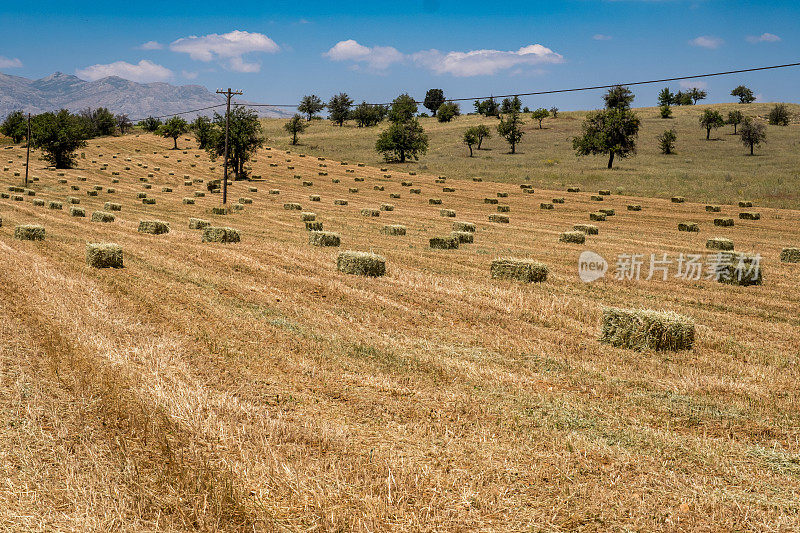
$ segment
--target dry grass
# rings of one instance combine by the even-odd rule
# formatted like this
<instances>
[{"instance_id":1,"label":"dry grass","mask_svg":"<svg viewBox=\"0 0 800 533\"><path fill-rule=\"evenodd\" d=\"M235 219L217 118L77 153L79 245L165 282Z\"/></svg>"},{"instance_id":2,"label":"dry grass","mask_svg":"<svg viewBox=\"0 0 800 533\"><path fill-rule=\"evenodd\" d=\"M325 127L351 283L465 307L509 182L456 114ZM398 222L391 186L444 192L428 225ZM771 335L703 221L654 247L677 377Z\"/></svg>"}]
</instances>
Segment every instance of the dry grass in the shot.
<instances>
[{"instance_id":1,"label":"dry grass","mask_svg":"<svg viewBox=\"0 0 800 533\"><path fill-rule=\"evenodd\" d=\"M800 212L770 208L751 190L762 219L738 221L724 232L740 250L763 255L764 284L750 287L677 279L631 282L607 277L589 285L577 279L577 247L555 244L562 230L586 222L595 205L586 193L573 193L552 212L537 206L563 193L543 188L524 194L517 185L468 181L444 196L442 206L475 223L475 244L446 251L428 249L428 238L452 232L454 222L426 200L437 193L434 174L415 167L422 195L404 195L379 218L360 218L359 209L384 203L405 178L393 166L390 180L372 166L358 168L366 183L347 206L333 205L352 182L347 166L328 160L328 172L342 183L315 182L313 192L324 196L314 211L350 248L382 255L390 267L381 279L340 274L332 248L310 246L298 212L283 210L283 202L304 202L310 191L293 174L314 178L317 161L274 149L260 151L253 169L282 194L247 193L250 183L232 183L231 198L251 194L255 203L243 212L208 215L221 199L212 193L188 206L180 198L192 195L180 176L215 179L221 171L200 151L170 152L168 140L145 135L91 141L80 169L64 171L70 183L85 175L87 187L107 184L118 171L115 197L126 206L113 223L100 224L9 199L0 199L0 480L0 529L32 531L122 530L335 531L797 530L800 525L800 427L798 361L800 301L797 264L779 262L782 249L797 246ZM714 231L712 216L738 217L736 204L721 202L721 216L704 212L705 198L667 183L664 189L687 196L686 203L611 194L601 204L617 211L592 239L592 249L612 262L617 253L701 253ZM662 308L695 319L695 349L682 352L632 351L598 342L603 307ZM490 278L490 264L495 257L528 258L548 265L547 282L526 284ZM91 269L85 265L85 242L116 242L125 250L125 269ZM190 216L239 229L243 238L238 245L205 244L187 225ZM37 198L64 202L71 189L34 159ZM137 202L139 163L149 165L156 206ZM488 222L496 207L481 200L508 191L509 223ZM25 223L46 227L45 242L14 240L14 228ZM136 232L139 220L169 221L172 231L157 238ZM102 209L108 193L81 198L88 212ZM402 239L380 233L386 224L403 224L408 232ZM700 221L699 233L676 232L678 222ZM19 171L21 148L3 151ZM2 173L1 185L19 185L10 173ZM624 210L634 200L642 212Z\"/></svg>"}]
</instances>

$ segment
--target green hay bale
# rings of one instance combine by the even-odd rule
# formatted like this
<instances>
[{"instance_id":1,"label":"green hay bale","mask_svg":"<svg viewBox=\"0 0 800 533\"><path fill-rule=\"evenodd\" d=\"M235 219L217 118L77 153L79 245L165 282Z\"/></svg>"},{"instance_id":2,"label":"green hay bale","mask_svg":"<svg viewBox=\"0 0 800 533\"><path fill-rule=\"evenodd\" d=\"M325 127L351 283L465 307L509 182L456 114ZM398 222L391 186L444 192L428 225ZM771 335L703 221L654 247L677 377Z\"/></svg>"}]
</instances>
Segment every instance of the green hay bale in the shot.
<instances>
[{"instance_id":1,"label":"green hay bale","mask_svg":"<svg viewBox=\"0 0 800 533\"><path fill-rule=\"evenodd\" d=\"M314 246L325 247L339 247L341 240L339 235L333 232L317 231L311 231L309 234L309 244Z\"/></svg>"},{"instance_id":2,"label":"green hay bale","mask_svg":"<svg viewBox=\"0 0 800 533\"><path fill-rule=\"evenodd\" d=\"M58 182L60 184L67 184L67 180L65 179L59 179Z\"/></svg>"},{"instance_id":3,"label":"green hay bale","mask_svg":"<svg viewBox=\"0 0 800 533\"><path fill-rule=\"evenodd\" d=\"M348 189L349 193L353 193L354 194L359 192L359 189L357 188L350 188Z\"/></svg>"},{"instance_id":4,"label":"green hay bale","mask_svg":"<svg viewBox=\"0 0 800 533\"><path fill-rule=\"evenodd\" d=\"M743 220L760 220L761 216L760 213L756 212L743 212L739 213L739 218Z\"/></svg>"},{"instance_id":5,"label":"green hay bale","mask_svg":"<svg viewBox=\"0 0 800 533\"><path fill-rule=\"evenodd\" d=\"M24 197L21 195L13 195L11 198L12 202L13 201L21 202L24 201Z\"/></svg>"},{"instance_id":6,"label":"green hay bale","mask_svg":"<svg viewBox=\"0 0 800 533\"><path fill-rule=\"evenodd\" d=\"M56 201L50 201L48 204L48 209L55 210L62 210L63 206L62 202Z\"/></svg>"},{"instance_id":7,"label":"green hay bale","mask_svg":"<svg viewBox=\"0 0 800 533\"><path fill-rule=\"evenodd\" d=\"M682 222L678 224L678 230L685 232L699 232L699 226L697 223L689 222Z\"/></svg>"},{"instance_id":8,"label":"green hay bale","mask_svg":"<svg viewBox=\"0 0 800 533\"><path fill-rule=\"evenodd\" d=\"M258 192L258 188L254 187L250 187L249 186L248 191L252 193L256 193Z\"/></svg>"},{"instance_id":9,"label":"green hay bale","mask_svg":"<svg viewBox=\"0 0 800 533\"><path fill-rule=\"evenodd\" d=\"M538 283L546 281L548 274L548 267L542 263L536 261L530 260L510 258L499 258L492 261L490 268L490 274L492 279L505 279L521 281L527 283Z\"/></svg>"},{"instance_id":10,"label":"green hay bale","mask_svg":"<svg viewBox=\"0 0 800 533\"><path fill-rule=\"evenodd\" d=\"M739 201L738 203L738 207L743 208L749 208L753 207L753 202L751 201Z\"/></svg>"},{"instance_id":11,"label":"green hay bale","mask_svg":"<svg viewBox=\"0 0 800 533\"><path fill-rule=\"evenodd\" d=\"M144 205L155 205L156 203L156 199L154 198L144 198L143 197L142 202Z\"/></svg>"},{"instance_id":12,"label":"green hay bale","mask_svg":"<svg viewBox=\"0 0 800 533\"><path fill-rule=\"evenodd\" d=\"M270 191L269 189L269 194L272 195L278 195L280 194L280 190L276 189L271 189Z\"/></svg>"},{"instance_id":13,"label":"green hay bale","mask_svg":"<svg viewBox=\"0 0 800 533\"><path fill-rule=\"evenodd\" d=\"M456 216L456 212L454 210L448 209L440 209L440 216L443 217L451 217L451 218Z\"/></svg>"},{"instance_id":14,"label":"green hay bale","mask_svg":"<svg viewBox=\"0 0 800 533\"><path fill-rule=\"evenodd\" d=\"M506 198L510 195L506 192L497 192L496 194L498 198Z\"/></svg>"},{"instance_id":15,"label":"green hay bale","mask_svg":"<svg viewBox=\"0 0 800 533\"><path fill-rule=\"evenodd\" d=\"M692 319L670 311L641 310L613 308L603 308L600 341L615 346L639 351L648 350L668 351L683 350L688 350L693 347L695 338L695 325Z\"/></svg>"},{"instance_id":16,"label":"green hay bale","mask_svg":"<svg viewBox=\"0 0 800 533\"><path fill-rule=\"evenodd\" d=\"M114 194L116 193L116 189L114 188L108 188L107 191L108 194ZM171 192L171 190L167 192Z\"/></svg>"},{"instance_id":17,"label":"green hay bale","mask_svg":"<svg viewBox=\"0 0 800 533\"><path fill-rule=\"evenodd\" d=\"M459 246L459 238L452 236L433 237L429 239L429 244L430 248L435 249L457 249Z\"/></svg>"},{"instance_id":18,"label":"green hay bale","mask_svg":"<svg viewBox=\"0 0 800 533\"><path fill-rule=\"evenodd\" d=\"M457 239L460 244L470 244L474 243L474 233L470 232L462 231L455 231L451 233L451 236Z\"/></svg>"},{"instance_id":19,"label":"green hay bale","mask_svg":"<svg viewBox=\"0 0 800 533\"><path fill-rule=\"evenodd\" d=\"M309 181L303 181L302 184L302 186L307 187L311 187L313 186L313 182Z\"/></svg>"},{"instance_id":20,"label":"green hay bale","mask_svg":"<svg viewBox=\"0 0 800 533\"><path fill-rule=\"evenodd\" d=\"M553 210L554 208L553 204L551 203L546 203L542 202L544 203L540 203L540 209L545 210Z\"/></svg>"},{"instance_id":21,"label":"green hay bale","mask_svg":"<svg viewBox=\"0 0 800 533\"><path fill-rule=\"evenodd\" d=\"M641 211L642 209L641 205L635 204L631 204L627 205L627 210L630 211Z\"/></svg>"},{"instance_id":22,"label":"green hay bale","mask_svg":"<svg viewBox=\"0 0 800 533\"><path fill-rule=\"evenodd\" d=\"M36 196L36 191L29 189L25 189L24 192L29 196Z\"/></svg>"},{"instance_id":23,"label":"green hay bale","mask_svg":"<svg viewBox=\"0 0 800 533\"><path fill-rule=\"evenodd\" d=\"M490 214L488 218L490 222L502 223L506 223L506 224L510 222L509 218L507 215L499 214Z\"/></svg>"},{"instance_id":24,"label":"green hay bale","mask_svg":"<svg viewBox=\"0 0 800 533\"><path fill-rule=\"evenodd\" d=\"M559 237L560 242L568 243L583 244L585 243L585 233L580 231L568 231L566 232L562 232Z\"/></svg>"},{"instance_id":25,"label":"green hay bale","mask_svg":"<svg viewBox=\"0 0 800 533\"><path fill-rule=\"evenodd\" d=\"M717 205L706 205L705 207L705 211L708 212L721 212L721 206Z\"/></svg>"},{"instance_id":26,"label":"green hay bale","mask_svg":"<svg viewBox=\"0 0 800 533\"><path fill-rule=\"evenodd\" d=\"M214 215L219 215L223 216L229 214L231 210L227 207L221 207L217 206L219 207L213 207L210 209L210 213Z\"/></svg>"},{"instance_id":27,"label":"green hay bale","mask_svg":"<svg viewBox=\"0 0 800 533\"><path fill-rule=\"evenodd\" d=\"M305 229L308 231L322 231L323 229L323 223L320 221L309 221L305 222Z\"/></svg>"},{"instance_id":28,"label":"green hay bale","mask_svg":"<svg viewBox=\"0 0 800 533\"><path fill-rule=\"evenodd\" d=\"M205 192L201 191L195 191L194 194L195 197L204 197L206 196Z\"/></svg>"},{"instance_id":29,"label":"green hay bale","mask_svg":"<svg viewBox=\"0 0 800 533\"><path fill-rule=\"evenodd\" d=\"M398 193L390 193L389 197L392 199L398 199L402 196Z\"/></svg>"},{"instance_id":30,"label":"green hay bale","mask_svg":"<svg viewBox=\"0 0 800 533\"><path fill-rule=\"evenodd\" d=\"M122 207L122 205L118 203L109 202L105 202L103 208L107 211L117 211L117 212L121 211Z\"/></svg>"},{"instance_id":31,"label":"green hay bale","mask_svg":"<svg viewBox=\"0 0 800 533\"><path fill-rule=\"evenodd\" d=\"M103 190L103 186L97 185L95 186L93 186L93 190L99 191L98 192Z\"/></svg>"},{"instance_id":32,"label":"green hay bale","mask_svg":"<svg viewBox=\"0 0 800 533\"><path fill-rule=\"evenodd\" d=\"M111 180L112 184L118 184L120 182L119 178L114 178Z\"/></svg>"},{"instance_id":33,"label":"green hay bale","mask_svg":"<svg viewBox=\"0 0 800 533\"><path fill-rule=\"evenodd\" d=\"M337 270L347 274L375 277L379 277L385 275L386 270L385 259L378 255L372 253L355 251L343 251L338 254L337 259Z\"/></svg>"},{"instance_id":34,"label":"green hay bale","mask_svg":"<svg viewBox=\"0 0 800 533\"><path fill-rule=\"evenodd\" d=\"M86 216L84 208L80 207L72 206L74 207L70 207L69 214L73 217L84 217Z\"/></svg>"},{"instance_id":35,"label":"green hay bale","mask_svg":"<svg viewBox=\"0 0 800 533\"><path fill-rule=\"evenodd\" d=\"M402 225L384 225L381 231L383 234L391 236L402 236L406 235L406 227Z\"/></svg>"},{"instance_id":36,"label":"green hay bale","mask_svg":"<svg viewBox=\"0 0 800 533\"><path fill-rule=\"evenodd\" d=\"M497 212L503 213L510 212L510 207L509 205L505 205L499 204L496 206Z\"/></svg>"},{"instance_id":37,"label":"green hay bale","mask_svg":"<svg viewBox=\"0 0 800 533\"><path fill-rule=\"evenodd\" d=\"M238 202L239 204L248 205L253 203L253 201L251 198L243 197L244 198L239 198Z\"/></svg>"},{"instance_id":38,"label":"green hay bale","mask_svg":"<svg viewBox=\"0 0 800 533\"><path fill-rule=\"evenodd\" d=\"M335 184L340 183L340 179L337 178L333 178L332 177L331 182Z\"/></svg>"},{"instance_id":39,"label":"green hay bale","mask_svg":"<svg viewBox=\"0 0 800 533\"><path fill-rule=\"evenodd\" d=\"M578 193L581 191L580 187L574 186L569 186L571 187L567 187L567 192L572 193Z\"/></svg>"},{"instance_id":40,"label":"green hay bale","mask_svg":"<svg viewBox=\"0 0 800 533\"><path fill-rule=\"evenodd\" d=\"M528 189L532 189L533 188L532 185L528 184L520 184L520 188L524 190Z\"/></svg>"},{"instance_id":41,"label":"green hay bale","mask_svg":"<svg viewBox=\"0 0 800 533\"><path fill-rule=\"evenodd\" d=\"M91 197L96 197L98 196L98 192L93 190L89 190L88 192L87 190L87 195Z\"/></svg>"},{"instance_id":42,"label":"green hay bale","mask_svg":"<svg viewBox=\"0 0 800 533\"><path fill-rule=\"evenodd\" d=\"M109 223L114 221L115 217L112 213L101 211L96 211L92 213L91 222L98 222Z\"/></svg>"},{"instance_id":43,"label":"green hay bale","mask_svg":"<svg viewBox=\"0 0 800 533\"><path fill-rule=\"evenodd\" d=\"M714 237L706 240L706 248L716 250L730 251L734 250L734 245L733 241L727 238L719 237Z\"/></svg>"},{"instance_id":44,"label":"green hay bale","mask_svg":"<svg viewBox=\"0 0 800 533\"><path fill-rule=\"evenodd\" d=\"M500 203L498 202L500 201L496 198L484 198L484 203L487 204L492 204L492 205Z\"/></svg>"},{"instance_id":45,"label":"green hay bale","mask_svg":"<svg viewBox=\"0 0 800 533\"><path fill-rule=\"evenodd\" d=\"M373 190L380 191L384 191L384 186L382 185L375 185L373 188Z\"/></svg>"},{"instance_id":46,"label":"green hay bale","mask_svg":"<svg viewBox=\"0 0 800 533\"><path fill-rule=\"evenodd\" d=\"M312 212L302 212L301 215L301 221L303 222L307 222L316 220L316 214Z\"/></svg>"},{"instance_id":47,"label":"green hay bale","mask_svg":"<svg viewBox=\"0 0 800 533\"><path fill-rule=\"evenodd\" d=\"M41 207L45 205L45 201L42 199L34 199L32 203L33 203L34 206Z\"/></svg>"},{"instance_id":48,"label":"green hay bale","mask_svg":"<svg viewBox=\"0 0 800 533\"><path fill-rule=\"evenodd\" d=\"M591 221L605 221L607 216L603 213L599 212L594 212L596 213L591 213L590 212L589 217Z\"/></svg>"},{"instance_id":49,"label":"green hay bale","mask_svg":"<svg viewBox=\"0 0 800 533\"><path fill-rule=\"evenodd\" d=\"M123 251L120 245L112 243L87 243L86 248L86 264L95 268L123 268Z\"/></svg>"},{"instance_id":50,"label":"green hay bale","mask_svg":"<svg viewBox=\"0 0 800 533\"><path fill-rule=\"evenodd\" d=\"M395 208L394 205L390 204L381 204L380 209L382 211L394 211Z\"/></svg>"},{"instance_id":51,"label":"green hay bale","mask_svg":"<svg viewBox=\"0 0 800 533\"><path fill-rule=\"evenodd\" d=\"M236 243L240 242L240 235L238 230L226 227L215 227L209 226L204 229L202 237L202 242Z\"/></svg>"},{"instance_id":52,"label":"green hay bale","mask_svg":"<svg viewBox=\"0 0 800 533\"><path fill-rule=\"evenodd\" d=\"M553 198L552 201L553 204L563 204L565 203L565 199L560 197L556 198Z\"/></svg>"},{"instance_id":53,"label":"green hay bale","mask_svg":"<svg viewBox=\"0 0 800 533\"><path fill-rule=\"evenodd\" d=\"M379 217L380 215L380 211L376 209L373 209L365 208L360 210L360 212L361 216L370 217Z\"/></svg>"},{"instance_id":54,"label":"green hay bale","mask_svg":"<svg viewBox=\"0 0 800 533\"><path fill-rule=\"evenodd\" d=\"M576 231L582 232L588 235L599 235L599 230L597 226L589 224L575 224L572 228Z\"/></svg>"},{"instance_id":55,"label":"green hay bale","mask_svg":"<svg viewBox=\"0 0 800 533\"><path fill-rule=\"evenodd\" d=\"M204 229L210 226L211 224L210 222L202 219L194 218L189 218L189 229Z\"/></svg>"},{"instance_id":56,"label":"green hay bale","mask_svg":"<svg viewBox=\"0 0 800 533\"><path fill-rule=\"evenodd\" d=\"M611 194L611 191L609 190L600 190L599 189L598 194L602 196L607 196Z\"/></svg>"},{"instance_id":57,"label":"green hay bale","mask_svg":"<svg viewBox=\"0 0 800 533\"><path fill-rule=\"evenodd\" d=\"M684 203L685 201L685 197L679 196L675 196L671 198L671 202L674 203Z\"/></svg>"},{"instance_id":58,"label":"green hay bale","mask_svg":"<svg viewBox=\"0 0 800 533\"><path fill-rule=\"evenodd\" d=\"M715 226L723 227L727 227L734 226L734 219L730 218L715 218L713 222Z\"/></svg>"},{"instance_id":59,"label":"green hay bale","mask_svg":"<svg viewBox=\"0 0 800 533\"><path fill-rule=\"evenodd\" d=\"M193 184L194 183L190 180L185 180L183 183L184 186L192 186Z\"/></svg>"},{"instance_id":60,"label":"green hay bale","mask_svg":"<svg viewBox=\"0 0 800 533\"><path fill-rule=\"evenodd\" d=\"M455 188L449 187L444 187L443 186L442 191L446 193L450 193L455 192Z\"/></svg>"},{"instance_id":61,"label":"green hay bale","mask_svg":"<svg viewBox=\"0 0 800 533\"><path fill-rule=\"evenodd\" d=\"M592 195L591 198L592 201L603 201L603 196L597 195Z\"/></svg>"},{"instance_id":62,"label":"green hay bale","mask_svg":"<svg viewBox=\"0 0 800 533\"><path fill-rule=\"evenodd\" d=\"M295 210L300 211L303 209L302 208L301 204L297 203L284 203L283 208L286 210Z\"/></svg>"},{"instance_id":63,"label":"green hay bale","mask_svg":"<svg viewBox=\"0 0 800 533\"><path fill-rule=\"evenodd\" d=\"M345 206L347 206L349 202L347 201L349 200L341 199L335 199L334 201L334 205Z\"/></svg>"},{"instance_id":64,"label":"green hay bale","mask_svg":"<svg viewBox=\"0 0 800 533\"><path fill-rule=\"evenodd\" d=\"M20 225L15 227L14 234L14 238L19 240L42 241L45 239L45 228L37 225Z\"/></svg>"},{"instance_id":65,"label":"green hay bale","mask_svg":"<svg viewBox=\"0 0 800 533\"><path fill-rule=\"evenodd\" d=\"M435 179L435 181L436 184L441 184L446 183L446 180L443 178L439 178ZM474 181L475 181L474 177L473 180Z\"/></svg>"},{"instance_id":66,"label":"green hay bale","mask_svg":"<svg viewBox=\"0 0 800 533\"><path fill-rule=\"evenodd\" d=\"M186 205L195 205L195 199L193 198L186 197L182 199L182 203Z\"/></svg>"},{"instance_id":67,"label":"green hay bale","mask_svg":"<svg viewBox=\"0 0 800 533\"><path fill-rule=\"evenodd\" d=\"M413 183L409 181L402 181L401 184L401 186L405 187L409 187L413 186Z\"/></svg>"},{"instance_id":68,"label":"green hay bale","mask_svg":"<svg viewBox=\"0 0 800 533\"><path fill-rule=\"evenodd\" d=\"M79 191L80 189L80 187L76 185L71 185L70 188L73 191Z\"/></svg>"},{"instance_id":69,"label":"green hay bale","mask_svg":"<svg viewBox=\"0 0 800 533\"><path fill-rule=\"evenodd\" d=\"M606 208L600 208L602 209L598 209L598 212L605 214L607 217L616 215L615 214L615 210L614 209Z\"/></svg>"},{"instance_id":70,"label":"green hay bale","mask_svg":"<svg viewBox=\"0 0 800 533\"><path fill-rule=\"evenodd\" d=\"M142 192L138 192L140 193L137 193L137 199L142 199L147 198L147 193Z\"/></svg>"},{"instance_id":71,"label":"green hay bale","mask_svg":"<svg viewBox=\"0 0 800 533\"><path fill-rule=\"evenodd\" d=\"M790 263L800 263L800 248L784 248L780 254L780 258L781 262Z\"/></svg>"},{"instance_id":72,"label":"green hay bale","mask_svg":"<svg viewBox=\"0 0 800 533\"><path fill-rule=\"evenodd\" d=\"M429 205L440 205L442 204L442 200L441 199L433 198L429 198Z\"/></svg>"},{"instance_id":73,"label":"green hay bale","mask_svg":"<svg viewBox=\"0 0 800 533\"><path fill-rule=\"evenodd\" d=\"M470 232L474 233L476 230L476 226L474 223L461 221L457 221L453 223L453 231L458 232Z\"/></svg>"},{"instance_id":74,"label":"green hay bale","mask_svg":"<svg viewBox=\"0 0 800 533\"><path fill-rule=\"evenodd\" d=\"M0 198L5 199L9 199L10 197L11 196L7 193L0 193Z\"/></svg>"},{"instance_id":75,"label":"green hay bale","mask_svg":"<svg viewBox=\"0 0 800 533\"><path fill-rule=\"evenodd\" d=\"M143 221L145 220L139 222L138 229L138 233L144 233L156 235L164 234L169 233L170 229L169 223L161 221L155 220L151 220Z\"/></svg>"},{"instance_id":76,"label":"green hay bale","mask_svg":"<svg viewBox=\"0 0 800 533\"><path fill-rule=\"evenodd\" d=\"M168 187L162 187L161 191L165 193L171 193L173 191L172 188Z\"/></svg>"},{"instance_id":77,"label":"green hay bale","mask_svg":"<svg viewBox=\"0 0 800 533\"><path fill-rule=\"evenodd\" d=\"M408 189L411 194L421 194L421 189L417 188Z\"/></svg>"},{"instance_id":78,"label":"green hay bale","mask_svg":"<svg viewBox=\"0 0 800 533\"><path fill-rule=\"evenodd\" d=\"M717 281L724 284L741 286L762 285L762 272L760 267L760 263L755 256L739 253L718 252L718 256L711 261L716 262Z\"/></svg>"}]
</instances>

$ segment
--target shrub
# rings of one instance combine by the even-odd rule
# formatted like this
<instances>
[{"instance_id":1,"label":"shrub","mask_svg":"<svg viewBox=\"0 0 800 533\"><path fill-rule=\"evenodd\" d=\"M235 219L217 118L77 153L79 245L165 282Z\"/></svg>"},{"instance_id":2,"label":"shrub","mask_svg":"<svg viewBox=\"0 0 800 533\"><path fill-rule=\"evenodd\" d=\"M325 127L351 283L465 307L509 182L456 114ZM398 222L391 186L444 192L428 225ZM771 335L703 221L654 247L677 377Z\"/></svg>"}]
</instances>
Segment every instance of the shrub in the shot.
<instances>
[{"instance_id":1,"label":"shrub","mask_svg":"<svg viewBox=\"0 0 800 533\"><path fill-rule=\"evenodd\" d=\"M490 274L492 279L509 279L516 280L528 283L533 282L542 282L546 281L548 273L548 267L542 263L536 261L511 258L499 258L492 261L490 268Z\"/></svg>"},{"instance_id":2,"label":"shrub","mask_svg":"<svg viewBox=\"0 0 800 533\"><path fill-rule=\"evenodd\" d=\"M599 230L597 226L589 224L575 224L572 228L576 231L582 232L588 235L595 235L599 234Z\"/></svg>"},{"instance_id":3,"label":"shrub","mask_svg":"<svg viewBox=\"0 0 800 533\"><path fill-rule=\"evenodd\" d=\"M769 125L785 126L789 125L791 118L791 114L785 104L779 103L772 108L768 114L767 118Z\"/></svg>"},{"instance_id":4,"label":"shrub","mask_svg":"<svg viewBox=\"0 0 800 533\"><path fill-rule=\"evenodd\" d=\"M665 131L657 137L658 144L660 149L663 154L668 155L675 153L675 144L677 137L675 130L670 129Z\"/></svg>"},{"instance_id":5,"label":"shrub","mask_svg":"<svg viewBox=\"0 0 800 533\"><path fill-rule=\"evenodd\" d=\"M457 103L453 102L446 102L441 104L436 114L437 118L439 122L450 122L454 118L460 115L460 107ZM476 140L477 143L477 137Z\"/></svg>"},{"instance_id":6,"label":"shrub","mask_svg":"<svg viewBox=\"0 0 800 533\"><path fill-rule=\"evenodd\" d=\"M341 240L339 235L335 233L322 231L309 231L309 244L314 246L327 247L336 247L340 246L340 242Z\"/></svg>"},{"instance_id":7,"label":"shrub","mask_svg":"<svg viewBox=\"0 0 800 533\"><path fill-rule=\"evenodd\" d=\"M91 222L98 222L109 223L114 221L115 217L112 213L101 211L95 211L92 215Z\"/></svg>"},{"instance_id":8,"label":"shrub","mask_svg":"<svg viewBox=\"0 0 800 533\"><path fill-rule=\"evenodd\" d=\"M14 234L14 238L19 240L42 241L45 239L45 228L37 225L20 225L15 227Z\"/></svg>"},{"instance_id":9,"label":"shrub","mask_svg":"<svg viewBox=\"0 0 800 533\"><path fill-rule=\"evenodd\" d=\"M581 231L568 231L566 232L562 232L559 237L560 242L580 244L585 244L585 233Z\"/></svg>"},{"instance_id":10,"label":"shrub","mask_svg":"<svg viewBox=\"0 0 800 533\"><path fill-rule=\"evenodd\" d=\"M87 243L86 248L86 264L95 268L123 268L123 251L121 245L110 243Z\"/></svg>"},{"instance_id":11,"label":"shrub","mask_svg":"<svg viewBox=\"0 0 800 533\"><path fill-rule=\"evenodd\" d=\"M204 229L202 237L202 242L236 243L240 242L240 235L238 230L226 227L217 227L209 226Z\"/></svg>"},{"instance_id":12,"label":"shrub","mask_svg":"<svg viewBox=\"0 0 800 533\"><path fill-rule=\"evenodd\" d=\"M429 239L429 244L430 248L435 249L457 249L459 246L459 238L452 236L433 237Z\"/></svg>"},{"instance_id":13,"label":"shrub","mask_svg":"<svg viewBox=\"0 0 800 533\"><path fill-rule=\"evenodd\" d=\"M692 319L670 311L663 312L651 310L642 310L611 308L604 308L603 313L600 341L618 347L633 349L638 351L649 350L688 350L693 347L695 336L695 325Z\"/></svg>"},{"instance_id":14,"label":"shrub","mask_svg":"<svg viewBox=\"0 0 800 533\"><path fill-rule=\"evenodd\" d=\"M406 235L406 227L402 225L384 225L381 231L384 235L398 236L402 236Z\"/></svg>"},{"instance_id":15,"label":"shrub","mask_svg":"<svg viewBox=\"0 0 800 533\"><path fill-rule=\"evenodd\" d=\"M734 250L734 245L733 241L727 238L719 237L715 237L707 240L706 243L706 248L716 250L730 251Z\"/></svg>"},{"instance_id":16,"label":"shrub","mask_svg":"<svg viewBox=\"0 0 800 533\"><path fill-rule=\"evenodd\" d=\"M373 277L379 277L385 275L386 270L385 259L378 255L366 252L350 251L343 251L338 254L337 259L337 270L344 273L349 274Z\"/></svg>"}]
</instances>

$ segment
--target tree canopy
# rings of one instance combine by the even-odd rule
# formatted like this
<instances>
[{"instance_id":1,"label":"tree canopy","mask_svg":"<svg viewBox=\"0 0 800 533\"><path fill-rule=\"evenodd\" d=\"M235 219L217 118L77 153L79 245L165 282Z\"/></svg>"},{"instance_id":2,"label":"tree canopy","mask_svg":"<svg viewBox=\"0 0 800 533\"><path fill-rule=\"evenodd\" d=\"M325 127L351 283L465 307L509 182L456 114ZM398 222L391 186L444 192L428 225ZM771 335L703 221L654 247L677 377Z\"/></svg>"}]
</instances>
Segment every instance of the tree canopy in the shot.
<instances>
[{"instance_id":1,"label":"tree canopy","mask_svg":"<svg viewBox=\"0 0 800 533\"><path fill-rule=\"evenodd\" d=\"M41 149L43 153L42 158L59 169L71 168L74 164L76 159L75 153L77 149L86 146L86 131L85 126L81 118L71 113L65 108L56 113L49 112L34 116L31 122L31 147Z\"/></svg>"}]
</instances>

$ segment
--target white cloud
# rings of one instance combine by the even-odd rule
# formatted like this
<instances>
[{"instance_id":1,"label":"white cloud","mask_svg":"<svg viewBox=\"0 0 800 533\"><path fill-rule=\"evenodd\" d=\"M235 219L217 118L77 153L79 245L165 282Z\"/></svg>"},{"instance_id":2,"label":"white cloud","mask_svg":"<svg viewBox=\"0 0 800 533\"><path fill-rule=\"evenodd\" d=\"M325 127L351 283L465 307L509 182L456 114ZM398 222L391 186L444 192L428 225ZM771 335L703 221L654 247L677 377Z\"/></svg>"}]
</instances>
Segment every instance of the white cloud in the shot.
<instances>
[{"instance_id":1,"label":"white cloud","mask_svg":"<svg viewBox=\"0 0 800 533\"><path fill-rule=\"evenodd\" d=\"M181 76L187 79L191 79L192 80L197 78L199 73L195 71L190 71L182 70L181 72Z\"/></svg>"},{"instance_id":2,"label":"white cloud","mask_svg":"<svg viewBox=\"0 0 800 533\"><path fill-rule=\"evenodd\" d=\"M751 43L754 44L765 42L777 42L782 41L780 37L774 34L768 33L764 33L759 36L755 36L751 35L746 37L746 40Z\"/></svg>"},{"instance_id":3,"label":"white cloud","mask_svg":"<svg viewBox=\"0 0 800 533\"><path fill-rule=\"evenodd\" d=\"M156 41L151 40L144 43L138 47L139 49L144 50L158 50L163 49L164 45Z\"/></svg>"},{"instance_id":4,"label":"white cloud","mask_svg":"<svg viewBox=\"0 0 800 533\"><path fill-rule=\"evenodd\" d=\"M452 51L444 54L435 49L417 52L411 56L414 62L439 74L445 73L461 77L495 74L499 71L508 69L518 66L559 63L563 62L563 56L540 44L535 44L520 48L518 51L503 51L484 49L465 52L456 52Z\"/></svg>"},{"instance_id":5,"label":"white cloud","mask_svg":"<svg viewBox=\"0 0 800 533\"><path fill-rule=\"evenodd\" d=\"M274 41L264 34L237 30L224 34L211 34L203 36L191 36L179 39L170 44L170 51L189 54L190 58L205 62L209 62L216 59L221 60L232 70L239 72L258 72L261 64L245 61L242 55L255 52L272 53L277 53L281 49Z\"/></svg>"},{"instance_id":6,"label":"white cloud","mask_svg":"<svg viewBox=\"0 0 800 533\"><path fill-rule=\"evenodd\" d=\"M721 39L716 37L710 36L700 36L696 38L689 41L689 44L693 46L706 48L711 49L717 49L725 42Z\"/></svg>"},{"instance_id":7,"label":"white cloud","mask_svg":"<svg viewBox=\"0 0 800 533\"><path fill-rule=\"evenodd\" d=\"M81 78L86 80L93 81L110 76L116 76L136 82L144 82L164 81L174 76L171 70L147 60L141 60L137 65L122 61L106 64L97 64L76 70L76 75Z\"/></svg>"},{"instance_id":8,"label":"white cloud","mask_svg":"<svg viewBox=\"0 0 800 533\"><path fill-rule=\"evenodd\" d=\"M595 40L600 41L604 41L611 40L613 36L602 34L595 34L592 38Z\"/></svg>"},{"instance_id":9,"label":"white cloud","mask_svg":"<svg viewBox=\"0 0 800 533\"><path fill-rule=\"evenodd\" d=\"M370 67L374 69L380 70L388 68L392 63L401 62L405 59L404 55L396 49L392 47L383 47L377 46L371 48L360 44L354 40L350 39L337 43L322 55L334 61L342 61L365 62Z\"/></svg>"},{"instance_id":10,"label":"white cloud","mask_svg":"<svg viewBox=\"0 0 800 533\"><path fill-rule=\"evenodd\" d=\"M21 61L17 58L8 58L0 55L0 68L21 68L23 65Z\"/></svg>"},{"instance_id":11,"label":"white cloud","mask_svg":"<svg viewBox=\"0 0 800 533\"><path fill-rule=\"evenodd\" d=\"M698 88L696 89L707 90L708 86L707 82L687 80L684 80L679 82L680 87L683 89L687 89Z\"/></svg>"}]
</instances>

